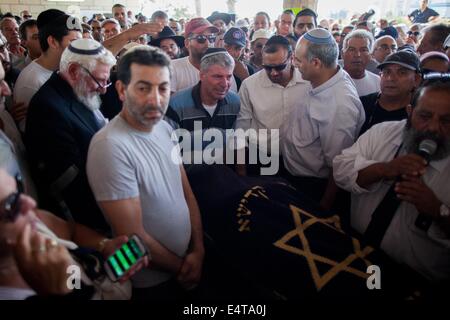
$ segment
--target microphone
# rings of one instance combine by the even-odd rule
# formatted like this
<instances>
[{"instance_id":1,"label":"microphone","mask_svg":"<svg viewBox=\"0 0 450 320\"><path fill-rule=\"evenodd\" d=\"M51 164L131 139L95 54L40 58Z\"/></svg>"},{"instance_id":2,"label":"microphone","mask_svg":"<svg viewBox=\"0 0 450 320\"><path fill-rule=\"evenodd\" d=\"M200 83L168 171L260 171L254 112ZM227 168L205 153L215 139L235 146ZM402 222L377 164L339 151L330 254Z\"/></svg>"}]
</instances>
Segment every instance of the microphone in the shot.
<instances>
[{"instance_id":1,"label":"microphone","mask_svg":"<svg viewBox=\"0 0 450 320\"><path fill-rule=\"evenodd\" d=\"M437 148L437 144L434 140L428 139L423 139L425 140L421 141L416 152L419 155L425 159L428 165L432 155L436 152ZM415 226L424 231L427 231L431 225L432 221L431 217L422 213L420 213L415 221Z\"/></svg>"},{"instance_id":2,"label":"microphone","mask_svg":"<svg viewBox=\"0 0 450 320\"><path fill-rule=\"evenodd\" d=\"M433 140L429 139L425 139L419 143L418 149L416 153L422 157L426 160L428 164L432 155L436 152L437 148L437 143Z\"/></svg>"}]
</instances>

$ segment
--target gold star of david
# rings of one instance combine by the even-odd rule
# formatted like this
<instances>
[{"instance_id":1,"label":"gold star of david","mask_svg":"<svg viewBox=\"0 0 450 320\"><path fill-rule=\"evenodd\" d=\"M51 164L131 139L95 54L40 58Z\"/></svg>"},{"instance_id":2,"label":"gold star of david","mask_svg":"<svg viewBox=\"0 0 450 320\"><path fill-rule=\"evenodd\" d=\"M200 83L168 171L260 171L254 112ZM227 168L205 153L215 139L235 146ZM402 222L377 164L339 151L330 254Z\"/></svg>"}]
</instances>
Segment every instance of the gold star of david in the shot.
<instances>
[{"instance_id":1,"label":"gold star of david","mask_svg":"<svg viewBox=\"0 0 450 320\"><path fill-rule=\"evenodd\" d=\"M320 223L336 231L344 234L340 224L339 216L334 216L327 218L318 218L303 210L290 204L290 207L295 225L295 229L288 232L280 239L274 243L275 246L294 254L297 254L306 258L314 282L318 292L332 279L340 272L343 271L351 273L362 278L368 278L369 275L365 272L349 266L357 259L362 259L368 267L373 264L365 258L375 249L367 245L362 251L360 243L357 239L352 238L354 252L346 257L343 261L339 262L311 252L309 242L305 234L305 230L312 225L316 223ZM320 276L316 263L316 261L330 265L331 267L324 275ZM287 243L297 235L300 239L303 248L295 247ZM305 221L302 221L302 216L306 217Z\"/></svg>"}]
</instances>

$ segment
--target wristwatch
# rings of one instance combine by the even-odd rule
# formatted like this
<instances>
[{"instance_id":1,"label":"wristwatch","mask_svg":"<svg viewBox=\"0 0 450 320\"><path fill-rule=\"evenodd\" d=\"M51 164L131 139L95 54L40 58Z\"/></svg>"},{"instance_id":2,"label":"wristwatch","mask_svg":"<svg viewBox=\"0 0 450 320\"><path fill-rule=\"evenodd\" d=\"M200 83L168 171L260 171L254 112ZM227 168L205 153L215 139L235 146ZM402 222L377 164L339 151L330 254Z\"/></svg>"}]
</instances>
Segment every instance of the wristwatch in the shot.
<instances>
[{"instance_id":1,"label":"wristwatch","mask_svg":"<svg viewBox=\"0 0 450 320\"><path fill-rule=\"evenodd\" d=\"M441 204L440 209L440 217L445 218L449 217L450 215L450 208L444 204Z\"/></svg>"}]
</instances>

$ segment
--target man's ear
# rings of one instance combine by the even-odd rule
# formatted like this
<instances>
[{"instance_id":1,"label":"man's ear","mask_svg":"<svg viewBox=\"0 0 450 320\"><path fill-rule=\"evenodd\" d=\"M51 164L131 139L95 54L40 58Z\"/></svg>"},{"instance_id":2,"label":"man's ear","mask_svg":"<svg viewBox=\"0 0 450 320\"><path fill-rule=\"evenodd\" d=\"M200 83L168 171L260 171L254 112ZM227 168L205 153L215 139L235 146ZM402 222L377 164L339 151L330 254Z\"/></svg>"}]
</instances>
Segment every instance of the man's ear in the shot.
<instances>
[{"instance_id":1,"label":"man's ear","mask_svg":"<svg viewBox=\"0 0 450 320\"><path fill-rule=\"evenodd\" d=\"M125 101L125 94L126 88L125 84L120 80L117 80L115 84L115 87L118 94L120 100L123 102Z\"/></svg>"},{"instance_id":2,"label":"man's ear","mask_svg":"<svg viewBox=\"0 0 450 320\"><path fill-rule=\"evenodd\" d=\"M422 78L420 74L418 73L416 73L415 76L415 89L417 89L419 87L422 80Z\"/></svg>"},{"instance_id":3,"label":"man's ear","mask_svg":"<svg viewBox=\"0 0 450 320\"><path fill-rule=\"evenodd\" d=\"M52 36L48 36L47 38L47 42L50 48L55 49L57 49L59 46L59 44L57 40Z\"/></svg>"},{"instance_id":4,"label":"man's ear","mask_svg":"<svg viewBox=\"0 0 450 320\"><path fill-rule=\"evenodd\" d=\"M69 76L72 81L79 81L81 77L81 69L79 64L75 63L70 63L68 68L68 72Z\"/></svg>"}]
</instances>

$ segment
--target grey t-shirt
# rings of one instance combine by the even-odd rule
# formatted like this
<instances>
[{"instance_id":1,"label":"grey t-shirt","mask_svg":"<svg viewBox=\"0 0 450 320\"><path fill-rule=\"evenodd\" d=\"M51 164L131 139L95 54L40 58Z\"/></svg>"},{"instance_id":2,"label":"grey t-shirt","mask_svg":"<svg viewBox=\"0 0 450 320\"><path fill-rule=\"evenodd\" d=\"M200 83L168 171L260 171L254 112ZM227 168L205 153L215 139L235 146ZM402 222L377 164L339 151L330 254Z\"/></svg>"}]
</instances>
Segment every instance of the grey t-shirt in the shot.
<instances>
[{"instance_id":1,"label":"grey t-shirt","mask_svg":"<svg viewBox=\"0 0 450 320\"><path fill-rule=\"evenodd\" d=\"M168 249L180 257L186 254L191 235L191 228L189 211L183 191L180 168L181 161L178 146L172 140L172 129L169 124L162 120L155 125L150 133L138 131L129 126L119 114L94 136L91 142L88 154L87 171L90 185L97 201L119 200L139 197L141 202L143 226L148 233ZM167 280L171 277L170 273L145 268L132 278L134 287L141 288L154 286Z\"/></svg>"}]
</instances>

